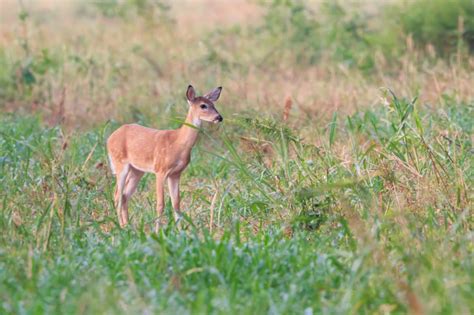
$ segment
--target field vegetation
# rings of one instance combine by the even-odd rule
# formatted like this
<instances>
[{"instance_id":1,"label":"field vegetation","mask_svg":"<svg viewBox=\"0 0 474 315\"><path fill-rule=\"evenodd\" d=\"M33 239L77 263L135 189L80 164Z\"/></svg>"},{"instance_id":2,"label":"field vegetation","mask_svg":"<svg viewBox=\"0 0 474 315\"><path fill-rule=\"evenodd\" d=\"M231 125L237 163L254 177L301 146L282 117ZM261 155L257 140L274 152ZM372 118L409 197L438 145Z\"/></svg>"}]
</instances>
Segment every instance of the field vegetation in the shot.
<instances>
[{"instance_id":1,"label":"field vegetation","mask_svg":"<svg viewBox=\"0 0 474 315\"><path fill-rule=\"evenodd\" d=\"M470 0L355 1L151 0L54 1L3 0L0 5L0 311L4 314L377 314L474 314L473 154L474 88L474 3ZM221 85L225 88L216 106L224 117L223 125L204 125L190 165L182 177L182 207L185 211L185 221L175 225L168 197L166 207L168 225L154 234L155 211L154 175L145 175L130 205L131 225L120 229L113 204L114 177L109 170L104 141L120 124L134 122L161 129L179 128L187 111L184 91L190 82L202 93Z\"/></svg>"}]
</instances>

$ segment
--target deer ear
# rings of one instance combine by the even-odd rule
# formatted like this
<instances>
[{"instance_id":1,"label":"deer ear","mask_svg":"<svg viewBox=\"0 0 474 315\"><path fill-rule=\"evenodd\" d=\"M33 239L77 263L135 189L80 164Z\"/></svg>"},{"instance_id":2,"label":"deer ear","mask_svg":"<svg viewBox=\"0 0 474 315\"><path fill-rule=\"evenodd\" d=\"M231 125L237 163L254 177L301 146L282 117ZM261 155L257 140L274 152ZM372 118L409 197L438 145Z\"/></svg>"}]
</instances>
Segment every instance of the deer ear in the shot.
<instances>
[{"instance_id":1,"label":"deer ear","mask_svg":"<svg viewBox=\"0 0 474 315\"><path fill-rule=\"evenodd\" d=\"M204 96L204 97L213 102L216 102L218 99L221 93L222 89L222 87L217 87L219 88L216 88Z\"/></svg>"},{"instance_id":2,"label":"deer ear","mask_svg":"<svg viewBox=\"0 0 474 315\"><path fill-rule=\"evenodd\" d=\"M192 85L189 85L187 89L187 90L186 94L187 100L191 102L194 101L195 97L196 97L196 93L195 90Z\"/></svg>"}]
</instances>

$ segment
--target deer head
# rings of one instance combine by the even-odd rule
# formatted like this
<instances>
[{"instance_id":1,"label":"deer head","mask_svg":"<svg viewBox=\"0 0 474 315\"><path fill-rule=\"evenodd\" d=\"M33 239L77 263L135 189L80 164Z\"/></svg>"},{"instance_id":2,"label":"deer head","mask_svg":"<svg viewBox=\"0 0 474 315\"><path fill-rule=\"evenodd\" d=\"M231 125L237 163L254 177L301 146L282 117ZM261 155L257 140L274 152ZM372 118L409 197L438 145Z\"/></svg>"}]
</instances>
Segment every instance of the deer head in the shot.
<instances>
[{"instance_id":1,"label":"deer head","mask_svg":"<svg viewBox=\"0 0 474 315\"><path fill-rule=\"evenodd\" d=\"M216 109L214 104L218 99L223 88L221 87L216 88L203 96L196 96L195 89L189 84L186 94L187 101L190 106L190 114L192 114L194 124L199 125L201 121L206 121L216 123L222 122L223 118Z\"/></svg>"}]
</instances>

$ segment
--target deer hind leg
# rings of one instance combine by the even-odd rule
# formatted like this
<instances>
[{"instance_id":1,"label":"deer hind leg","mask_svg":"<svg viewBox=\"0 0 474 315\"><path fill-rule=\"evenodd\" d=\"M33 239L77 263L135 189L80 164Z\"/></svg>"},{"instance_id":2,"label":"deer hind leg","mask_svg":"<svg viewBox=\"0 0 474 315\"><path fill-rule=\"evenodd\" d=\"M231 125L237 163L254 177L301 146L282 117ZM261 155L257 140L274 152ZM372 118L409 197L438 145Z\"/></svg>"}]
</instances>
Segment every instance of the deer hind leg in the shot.
<instances>
[{"instance_id":1,"label":"deer hind leg","mask_svg":"<svg viewBox=\"0 0 474 315\"><path fill-rule=\"evenodd\" d=\"M121 212L121 221L124 226L128 224L128 207L130 199L133 194L136 190L138 184L140 180L145 173L139 170L130 165L128 174L126 179L125 184L124 190L122 198L123 198Z\"/></svg>"},{"instance_id":2,"label":"deer hind leg","mask_svg":"<svg viewBox=\"0 0 474 315\"><path fill-rule=\"evenodd\" d=\"M123 227L125 225L122 219L122 211L124 198L123 197L123 193L128 173L130 168L129 164L121 164L115 163L116 177L116 187L114 196L115 204L117 210L117 214L119 221L120 226Z\"/></svg>"},{"instance_id":3,"label":"deer hind leg","mask_svg":"<svg viewBox=\"0 0 474 315\"><path fill-rule=\"evenodd\" d=\"M114 205L116 209L119 222L120 225L122 225L121 216L121 212L119 206L119 199L120 193L119 189L120 177L122 171L124 167L123 163L121 163L117 160L113 159L112 155L109 152L109 159L110 165L112 172L116 177L116 180L114 192Z\"/></svg>"}]
</instances>

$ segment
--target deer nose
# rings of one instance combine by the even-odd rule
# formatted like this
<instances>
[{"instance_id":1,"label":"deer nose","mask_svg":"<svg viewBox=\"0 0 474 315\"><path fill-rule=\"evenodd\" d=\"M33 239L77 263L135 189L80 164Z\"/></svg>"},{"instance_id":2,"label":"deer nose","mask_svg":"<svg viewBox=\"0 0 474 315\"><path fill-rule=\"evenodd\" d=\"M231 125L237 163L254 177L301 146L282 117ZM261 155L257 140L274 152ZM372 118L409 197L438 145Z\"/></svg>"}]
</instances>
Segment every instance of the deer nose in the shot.
<instances>
[{"instance_id":1,"label":"deer nose","mask_svg":"<svg viewBox=\"0 0 474 315\"><path fill-rule=\"evenodd\" d=\"M224 121L223 120L223 117L220 115L217 116L219 117L215 118L220 122Z\"/></svg>"}]
</instances>

